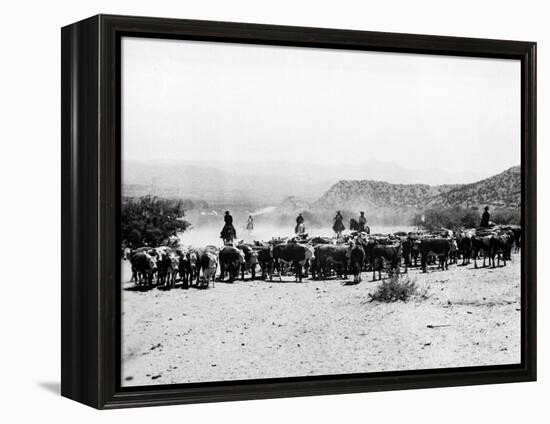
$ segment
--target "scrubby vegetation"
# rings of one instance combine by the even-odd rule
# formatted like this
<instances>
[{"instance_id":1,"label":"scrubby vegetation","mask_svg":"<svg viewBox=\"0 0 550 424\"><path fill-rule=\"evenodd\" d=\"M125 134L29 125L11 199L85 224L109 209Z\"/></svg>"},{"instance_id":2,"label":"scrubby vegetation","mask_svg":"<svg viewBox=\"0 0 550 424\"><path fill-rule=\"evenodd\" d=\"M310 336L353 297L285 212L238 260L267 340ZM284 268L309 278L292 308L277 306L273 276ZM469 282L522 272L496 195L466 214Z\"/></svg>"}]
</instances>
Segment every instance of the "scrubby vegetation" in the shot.
<instances>
[{"instance_id":1,"label":"scrubby vegetation","mask_svg":"<svg viewBox=\"0 0 550 424\"><path fill-rule=\"evenodd\" d=\"M491 215L491 221L497 224L504 225L513 224L520 225L521 221L521 212L518 207L518 209L506 209L494 211Z\"/></svg>"},{"instance_id":2,"label":"scrubby vegetation","mask_svg":"<svg viewBox=\"0 0 550 424\"><path fill-rule=\"evenodd\" d=\"M185 214L184 205L181 200L163 199L151 196L146 196L137 198L127 198L123 199L121 210L121 235L122 243L127 246L134 247L146 245L151 246L158 246L166 242L171 236L175 236L178 232L182 232L189 228L190 223L184 219Z\"/></svg>"},{"instance_id":3,"label":"scrubby vegetation","mask_svg":"<svg viewBox=\"0 0 550 424\"><path fill-rule=\"evenodd\" d=\"M482 212L479 208L474 208L447 207L449 208L432 208L427 210L422 214L416 214L412 221L412 225L425 228L429 231L444 228L452 229L461 228L474 228L479 226ZM520 224L521 217L519 209L510 208L508 209L502 209L494 211L490 211L491 215L490 221L500 225L515 224Z\"/></svg>"},{"instance_id":4,"label":"scrubby vegetation","mask_svg":"<svg viewBox=\"0 0 550 424\"><path fill-rule=\"evenodd\" d=\"M390 303L392 302L401 301L405 302L414 297L422 299L428 299L428 288L420 289L415 280L404 274L393 274L389 279L385 280L381 283L373 294L369 294L370 302L374 301Z\"/></svg>"}]
</instances>

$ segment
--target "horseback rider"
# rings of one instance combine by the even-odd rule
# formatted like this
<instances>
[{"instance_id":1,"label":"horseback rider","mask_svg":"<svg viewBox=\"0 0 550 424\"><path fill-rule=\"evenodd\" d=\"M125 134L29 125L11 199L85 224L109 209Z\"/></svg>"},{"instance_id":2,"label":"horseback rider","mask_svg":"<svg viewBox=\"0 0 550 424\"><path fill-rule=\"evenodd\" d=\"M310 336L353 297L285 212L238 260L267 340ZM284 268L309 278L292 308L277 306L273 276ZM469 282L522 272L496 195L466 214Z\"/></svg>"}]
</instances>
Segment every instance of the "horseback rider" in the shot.
<instances>
[{"instance_id":1,"label":"horseback rider","mask_svg":"<svg viewBox=\"0 0 550 424\"><path fill-rule=\"evenodd\" d=\"M342 233L345 229L345 227L343 223L343 216L342 216L340 211L337 211L336 215L334 219L334 223L333 227L332 227L338 238L340 238Z\"/></svg>"},{"instance_id":2,"label":"horseback rider","mask_svg":"<svg viewBox=\"0 0 550 424\"><path fill-rule=\"evenodd\" d=\"M236 231L233 225L233 217L231 216L229 211L225 211L224 220L225 225L224 226L221 233L221 238L225 241L230 241L237 237L236 232Z\"/></svg>"},{"instance_id":3,"label":"horseback rider","mask_svg":"<svg viewBox=\"0 0 550 424\"><path fill-rule=\"evenodd\" d=\"M301 234L305 232L304 219L304 218L300 212L298 216L296 219L296 223L295 232L297 234Z\"/></svg>"},{"instance_id":4,"label":"horseback rider","mask_svg":"<svg viewBox=\"0 0 550 424\"><path fill-rule=\"evenodd\" d=\"M359 225L358 231L361 232L365 232L367 223L367 220L364 214L364 211L361 211L358 220L358 227Z\"/></svg>"},{"instance_id":5,"label":"horseback rider","mask_svg":"<svg viewBox=\"0 0 550 424\"><path fill-rule=\"evenodd\" d=\"M490 215L488 211L489 211L489 207L487 205L484 209L484 211L481 218L480 227L489 227L489 223Z\"/></svg>"},{"instance_id":6,"label":"horseback rider","mask_svg":"<svg viewBox=\"0 0 550 424\"><path fill-rule=\"evenodd\" d=\"M249 234L252 233L252 232L254 228L253 218L252 215L249 215L246 228L247 228Z\"/></svg>"}]
</instances>

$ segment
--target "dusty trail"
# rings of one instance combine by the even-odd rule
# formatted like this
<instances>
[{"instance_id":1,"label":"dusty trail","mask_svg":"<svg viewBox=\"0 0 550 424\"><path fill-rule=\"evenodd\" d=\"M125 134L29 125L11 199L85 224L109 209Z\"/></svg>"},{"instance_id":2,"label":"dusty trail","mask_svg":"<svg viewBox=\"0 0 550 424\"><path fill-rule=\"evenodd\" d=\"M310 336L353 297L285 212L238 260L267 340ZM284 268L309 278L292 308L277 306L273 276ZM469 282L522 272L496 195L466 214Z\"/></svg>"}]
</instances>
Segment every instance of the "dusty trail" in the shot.
<instances>
[{"instance_id":1,"label":"dusty trail","mask_svg":"<svg viewBox=\"0 0 550 424\"><path fill-rule=\"evenodd\" d=\"M197 289L141 292L131 290L133 283L123 283L123 384L127 386L314 375L519 363L520 359L520 257L516 254L506 267L474 270L472 266L452 266L445 272L433 270L426 274L411 269L410 274L421 287L429 286L431 297L427 300L387 304L367 301L379 283L370 281L372 274L363 274L364 281L356 286L344 286L340 280L294 282L289 276L284 282L238 281L233 284L217 283L214 289L202 290ZM128 281L125 262L123 281ZM446 325L433 328L427 326Z\"/></svg>"}]
</instances>

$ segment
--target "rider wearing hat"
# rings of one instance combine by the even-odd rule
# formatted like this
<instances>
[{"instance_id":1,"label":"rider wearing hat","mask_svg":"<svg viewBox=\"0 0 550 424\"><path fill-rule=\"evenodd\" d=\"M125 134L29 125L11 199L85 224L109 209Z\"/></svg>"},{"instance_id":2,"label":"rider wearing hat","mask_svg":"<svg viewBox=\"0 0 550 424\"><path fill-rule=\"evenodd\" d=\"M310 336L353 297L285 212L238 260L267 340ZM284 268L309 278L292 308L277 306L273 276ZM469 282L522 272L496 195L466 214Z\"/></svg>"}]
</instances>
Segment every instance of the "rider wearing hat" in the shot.
<instances>
[{"instance_id":1,"label":"rider wearing hat","mask_svg":"<svg viewBox=\"0 0 550 424\"><path fill-rule=\"evenodd\" d=\"M334 221L333 229L334 231L337 235L337 237L340 237L343 230L344 232L345 228L345 227L343 223L343 216L342 216L340 211L337 211Z\"/></svg>"},{"instance_id":2,"label":"rider wearing hat","mask_svg":"<svg viewBox=\"0 0 550 424\"><path fill-rule=\"evenodd\" d=\"M484 209L484 211L481 218L480 227L489 227L489 223L490 215L488 211L489 211L489 207L487 205Z\"/></svg>"},{"instance_id":3,"label":"rider wearing hat","mask_svg":"<svg viewBox=\"0 0 550 424\"><path fill-rule=\"evenodd\" d=\"M236 231L233 225L233 218L230 213L229 211L225 211L224 220L225 225L224 226L221 233L221 238L225 240L232 238L230 239L236 238Z\"/></svg>"},{"instance_id":4,"label":"rider wearing hat","mask_svg":"<svg viewBox=\"0 0 550 424\"><path fill-rule=\"evenodd\" d=\"M305 229L304 224L304 218L301 212L296 219L295 233L298 234L303 233Z\"/></svg>"}]
</instances>

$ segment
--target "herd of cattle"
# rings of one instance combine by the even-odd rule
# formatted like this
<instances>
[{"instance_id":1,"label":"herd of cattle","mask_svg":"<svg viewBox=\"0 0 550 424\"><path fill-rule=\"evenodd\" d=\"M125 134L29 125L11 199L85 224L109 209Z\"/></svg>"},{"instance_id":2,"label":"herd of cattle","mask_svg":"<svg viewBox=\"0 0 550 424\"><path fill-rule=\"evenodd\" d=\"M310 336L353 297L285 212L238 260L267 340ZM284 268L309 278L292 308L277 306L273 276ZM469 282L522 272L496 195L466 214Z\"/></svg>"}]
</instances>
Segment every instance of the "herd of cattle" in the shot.
<instances>
[{"instance_id":1,"label":"herd of cattle","mask_svg":"<svg viewBox=\"0 0 550 424\"><path fill-rule=\"evenodd\" d=\"M274 275L280 277L288 273L294 273L297 282L306 277L326 279L334 275L347 279L349 274L353 275L353 284L361 282L361 272L372 271L374 282L377 270L379 280L383 269L390 274L399 273L402 265L406 273L409 267L420 267L425 273L429 265L446 270L450 264L468 265L473 260L476 269L478 260L483 259L483 268L489 261L489 266L496 267L510 259L512 251L519 252L521 243L521 227L514 225L485 228L450 231L445 229L435 232L399 232L391 234L370 234L359 232L352 232L339 239L324 237L310 237L306 234L290 238L275 238L267 242L256 241L249 244L242 242L221 247L207 246L203 248L179 247L142 247L135 249L124 248L123 258L130 261L133 281L140 287L150 288L155 284L166 289L173 288L180 280L183 288L187 288L191 285L202 287L214 286L215 278L219 267L218 281L223 281L227 278L231 283L240 276L243 281L246 275L255 280L258 267L261 273L260 278L272 280Z\"/></svg>"}]
</instances>

